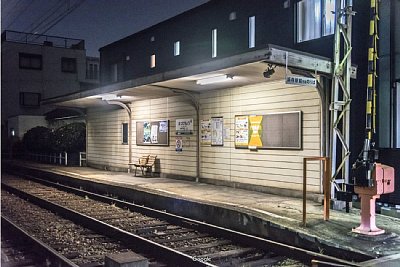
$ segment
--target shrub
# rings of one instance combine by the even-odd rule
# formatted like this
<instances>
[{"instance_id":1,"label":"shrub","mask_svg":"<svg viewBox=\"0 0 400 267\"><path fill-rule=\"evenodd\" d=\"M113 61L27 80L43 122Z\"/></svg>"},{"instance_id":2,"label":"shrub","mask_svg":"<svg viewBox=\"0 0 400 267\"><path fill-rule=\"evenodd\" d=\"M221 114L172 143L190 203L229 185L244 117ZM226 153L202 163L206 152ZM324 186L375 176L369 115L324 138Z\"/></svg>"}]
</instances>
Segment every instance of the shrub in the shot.
<instances>
[{"instance_id":1,"label":"shrub","mask_svg":"<svg viewBox=\"0 0 400 267\"><path fill-rule=\"evenodd\" d=\"M24 136L22 142L25 149L31 152L44 153L49 152L53 152L55 147L54 144L54 132L50 129L42 126L38 126L31 129L27 131Z\"/></svg>"},{"instance_id":2,"label":"shrub","mask_svg":"<svg viewBox=\"0 0 400 267\"><path fill-rule=\"evenodd\" d=\"M55 138L55 146L57 149L57 151L63 151L71 153L72 152L76 152L85 151L86 145L86 127L85 123L73 123L66 125L59 128L54 132Z\"/></svg>"}]
</instances>

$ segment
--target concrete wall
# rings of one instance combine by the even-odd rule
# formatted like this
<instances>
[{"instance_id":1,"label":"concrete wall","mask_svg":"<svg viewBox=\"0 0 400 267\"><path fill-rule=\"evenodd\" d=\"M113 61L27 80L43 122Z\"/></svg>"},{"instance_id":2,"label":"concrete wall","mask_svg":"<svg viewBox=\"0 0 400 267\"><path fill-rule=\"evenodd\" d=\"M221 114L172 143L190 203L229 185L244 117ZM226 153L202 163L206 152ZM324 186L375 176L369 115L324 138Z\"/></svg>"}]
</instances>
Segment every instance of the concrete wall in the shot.
<instances>
[{"instance_id":1,"label":"concrete wall","mask_svg":"<svg viewBox=\"0 0 400 267\"><path fill-rule=\"evenodd\" d=\"M11 128L15 130L15 136L20 137L18 138L22 139L25 133L29 130L34 127L41 126L46 127L48 126L44 116L40 116L20 115L22 116L17 116L13 117L8 120L8 134L9 136L11 132Z\"/></svg>"},{"instance_id":2,"label":"concrete wall","mask_svg":"<svg viewBox=\"0 0 400 267\"><path fill-rule=\"evenodd\" d=\"M39 45L17 43L5 41L2 44L2 75L1 79L2 103L2 123L6 122L7 118L19 115L42 115L51 109L48 107L24 107L19 104L19 92L24 92L41 93L41 99L49 98L79 91L80 87L80 81L85 81L86 61L85 50L64 48ZM23 69L19 67L19 53L28 53L42 55L42 70L30 69ZM77 62L77 73L69 73L61 71L61 57L76 58Z\"/></svg>"},{"instance_id":3,"label":"concrete wall","mask_svg":"<svg viewBox=\"0 0 400 267\"><path fill-rule=\"evenodd\" d=\"M224 183L241 183L300 190L302 181L302 159L306 156L321 156L321 117L319 96L315 88L295 86L289 86L280 81L222 90L205 92L200 94L200 119L209 119L213 116L224 116L224 128L229 129L229 133L222 147L201 146L200 150L201 160L200 177ZM135 102L131 105L133 117L132 147L133 155L132 162L136 162L140 156L150 154L157 155L159 160L157 167L161 175L196 177L197 123L195 110L186 97L182 96L172 97ZM234 149L234 115L260 115L277 112L294 111L301 110L303 114L303 150L264 150L252 151L245 149ZM122 128L121 124L128 121L127 111L120 109L115 109L106 111L101 109L89 109L87 118L88 140L87 155L89 165L102 168L116 167L126 170L129 162L128 155L128 145L122 144ZM136 146L136 121L169 119L170 125L170 130L169 146ZM194 118L195 130L193 135L183 136L183 150L180 154L175 151L175 121L179 118ZM319 163L313 162L308 165L308 190L314 192L321 192L320 179L321 171Z\"/></svg>"}]
</instances>

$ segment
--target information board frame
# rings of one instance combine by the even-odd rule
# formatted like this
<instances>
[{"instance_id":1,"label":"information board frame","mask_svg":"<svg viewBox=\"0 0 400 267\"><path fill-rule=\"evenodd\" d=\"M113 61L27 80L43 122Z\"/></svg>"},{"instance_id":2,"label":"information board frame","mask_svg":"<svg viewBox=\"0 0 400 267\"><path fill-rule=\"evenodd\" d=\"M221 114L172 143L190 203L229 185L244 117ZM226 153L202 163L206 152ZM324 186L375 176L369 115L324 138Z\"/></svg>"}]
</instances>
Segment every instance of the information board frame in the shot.
<instances>
[{"instance_id":1,"label":"information board frame","mask_svg":"<svg viewBox=\"0 0 400 267\"><path fill-rule=\"evenodd\" d=\"M169 120L141 120L136 122L136 146L169 146L169 124L170 126Z\"/></svg>"}]
</instances>

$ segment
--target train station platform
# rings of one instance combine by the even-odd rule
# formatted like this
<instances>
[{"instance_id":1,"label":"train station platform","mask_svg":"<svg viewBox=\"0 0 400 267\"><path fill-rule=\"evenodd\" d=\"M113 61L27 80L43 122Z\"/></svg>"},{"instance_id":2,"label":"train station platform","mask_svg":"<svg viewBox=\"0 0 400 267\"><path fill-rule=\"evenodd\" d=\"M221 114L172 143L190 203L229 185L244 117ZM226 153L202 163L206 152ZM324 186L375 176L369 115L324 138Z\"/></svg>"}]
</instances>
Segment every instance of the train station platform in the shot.
<instances>
[{"instance_id":1,"label":"train station platform","mask_svg":"<svg viewBox=\"0 0 400 267\"><path fill-rule=\"evenodd\" d=\"M386 230L385 234L373 237L368 237L353 233L351 229L360 225L360 210L353 208L347 213L341 211L331 210L329 221L323 221L323 207L322 203L307 200L307 227L302 227L302 199L227 187L174 179L149 177L134 177L133 174L107 171L86 167L67 167L35 163L23 161L2 161L2 170L16 170L28 175L40 176L41 178L60 182L100 193L105 193L139 204L210 223L224 227L314 251L348 260L363 262L362 266L400 266L400 219L378 214L375 219L378 227Z\"/></svg>"}]
</instances>

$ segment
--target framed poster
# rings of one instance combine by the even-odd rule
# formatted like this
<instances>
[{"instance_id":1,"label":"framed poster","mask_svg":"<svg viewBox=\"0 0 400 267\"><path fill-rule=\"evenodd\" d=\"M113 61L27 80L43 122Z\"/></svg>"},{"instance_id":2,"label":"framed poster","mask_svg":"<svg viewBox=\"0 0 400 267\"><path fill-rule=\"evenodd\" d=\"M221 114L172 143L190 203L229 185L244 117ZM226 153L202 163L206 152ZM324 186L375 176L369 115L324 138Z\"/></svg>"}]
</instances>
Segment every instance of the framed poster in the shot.
<instances>
[{"instance_id":1,"label":"framed poster","mask_svg":"<svg viewBox=\"0 0 400 267\"><path fill-rule=\"evenodd\" d=\"M207 120L201 120L201 127L200 132L201 130L201 144L204 145L211 145L211 120L209 119Z\"/></svg>"},{"instance_id":2,"label":"framed poster","mask_svg":"<svg viewBox=\"0 0 400 267\"><path fill-rule=\"evenodd\" d=\"M169 125L168 120L161 120L153 121L148 120L144 121L136 121L136 145L144 145L144 146L148 145L169 146Z\"/></svg>"},{"instance_id":3,"label":"framed poster","mask_svg":"<svg viewBox=\"0 0 400 267\"><path fill-rule=\"evenodd\" d=\"M248 147L249 137L249 120L248 116L244 115L246 116L235 116L235 147L240 148L246 148Z\"/></svg>"},{"instance_id":4,"label":"framed poster","mask_svg":"<svg viewBox=\"0 0 400 267\"><path fill-rule=\"evenodd\" d=\"M224 141L223 134L223 117L212 117L211 120L211 146L223 146L223 139Z\"/></svg>"},{"instance_id":5,"label":"framed poster","mask_svg":"<svg viewBox=\"0 0 400 267\"><path fill-rule=\"evenodd\" d=\"M274 113L263 115L239 115L235 116L235 148L266 149L289 149L298 150L302 149L302 115L301 111L295 111L293 112L286 112Z\"/></svg>"}]
</instances>

